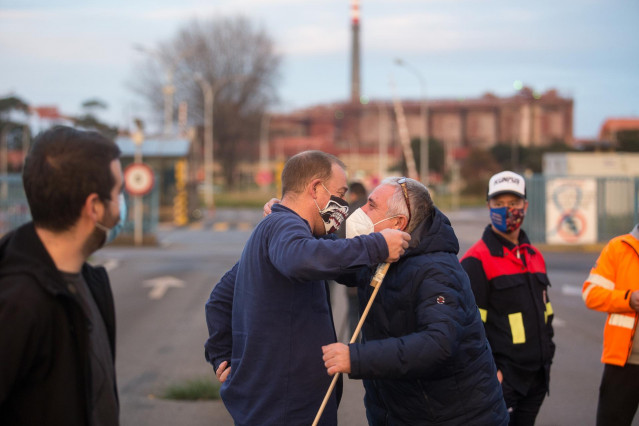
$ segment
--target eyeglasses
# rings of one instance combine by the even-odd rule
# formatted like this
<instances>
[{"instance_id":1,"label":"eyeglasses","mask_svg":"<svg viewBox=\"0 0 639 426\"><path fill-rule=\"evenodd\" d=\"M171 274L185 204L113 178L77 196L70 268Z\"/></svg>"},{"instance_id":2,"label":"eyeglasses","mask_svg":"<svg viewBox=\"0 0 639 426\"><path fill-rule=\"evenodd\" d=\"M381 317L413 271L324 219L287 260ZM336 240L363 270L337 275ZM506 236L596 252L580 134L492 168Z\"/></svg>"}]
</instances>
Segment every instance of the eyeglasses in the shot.
<instances>
[{"instance_id":1,"label":"eyeglasses","mask_svg":"<svg viewBox=\"0 0 639 426\"><path fill-rule=\"evenodd\" d=\"M405 201L408 211L408 219L405 230L406 229L407 229L411 219L411 211L409 198L408 194L407 183L407 179L406 177L402 177L396 182L400 185Z\"/></svg>"}]
</instances>

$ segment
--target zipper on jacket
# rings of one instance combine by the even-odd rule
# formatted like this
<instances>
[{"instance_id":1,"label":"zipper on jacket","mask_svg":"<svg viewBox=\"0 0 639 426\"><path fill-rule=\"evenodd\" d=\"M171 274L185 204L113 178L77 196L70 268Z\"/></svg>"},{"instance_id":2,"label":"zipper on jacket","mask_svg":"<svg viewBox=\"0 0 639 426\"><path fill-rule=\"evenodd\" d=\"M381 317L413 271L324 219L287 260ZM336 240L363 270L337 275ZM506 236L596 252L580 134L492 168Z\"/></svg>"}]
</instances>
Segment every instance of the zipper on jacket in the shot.
<instances>
[{"instance_id":1,"label":"zipper on jacket","mask_svg":"<svg viewBox=\"0 0 639 426\"><path fill-rule=\"evenodd\" d=\"M422 383L418 379L418 383L423 396L426 403L426 407L428 411L431 418L434 419L435 417L431 408L431 406L428 395L427 394L423 387Z\"/></svg>"},{"instance_id":2,"label":"zipper on jacket","mask_svg":"<svg viewBox=\"0 0 639 426\"><path fill-rule=\"evenodd\" d=\"M631 336L628 348L628 351L625 360L624 365L626 364L632 352L632 350L634 342L634 337L635 337L638 320L637 314L635 312L634 317L634 326L631 333Z\"/></svg>"},{"instance_id":3,"label":"zipper on jacket","mask_svg":"<svg viewBox=\"0 0 639 426\"><path fill-rule=\"evenodd\" d=\"M636 334L636 330L638 322L638 316L636 312L634 314L634 326L632 330L631 337L624 365L626 364L632 352L632 350L634 342L634 338ZM626 241L622 240L621 242L627 245L634 251L638 258L639 258L639 254L635 248L631 244Z\"/></svg>"},{"instance_id":4,"label":"zipper on jacket","mask_svg":"<svg viewBox=\"0 0 639 426\"><path fill-rule=\"evenodd\" d=\"M536 295L535 283L533 281L533 277L529 270L528 264L531 259L526 259L525 264L528 288L530 293L536 315L535 325L536 324L540 355L540 361L543 368L546 361L544 357L545 327L540 324L541 318L546 316L540 311ZM544 313L545 311L545 304L544 306ZM542 302L543 304L543 297Z\"/></svg>"}]
</instances>

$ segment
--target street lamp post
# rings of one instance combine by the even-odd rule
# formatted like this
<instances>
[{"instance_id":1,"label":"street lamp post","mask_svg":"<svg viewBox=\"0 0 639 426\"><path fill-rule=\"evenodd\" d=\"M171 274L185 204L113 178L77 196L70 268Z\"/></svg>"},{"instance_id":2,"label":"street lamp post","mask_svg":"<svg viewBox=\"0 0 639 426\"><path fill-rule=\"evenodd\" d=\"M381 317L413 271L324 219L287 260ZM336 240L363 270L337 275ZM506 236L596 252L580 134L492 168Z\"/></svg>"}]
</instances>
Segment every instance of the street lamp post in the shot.
<instances>
[{"instance_id":1,"label":"street lamp post","mask_svg":"<svg viewBox=\"0 0 639 426\"><path fill-rule=\"evenodd\" d=\"M268 173L269 167L269 147L268 142L270 122L270 115L265 111L262 116L260 128L259 156L260 164L258 173ZM266 183L260 183L262 192L266 192L268 189Z\"/></svg>"},{"instance_id":2,"label":"street lamp post","mask_svg":"<svg viewBox=\"0 0 639 426\"><path fill-rule=\"evenodd\" d=\"M205 203L208 209L214 209L213 179L214 175L213 165L214 166L213 112L215 91L213 86L207 80L203 78L201 74L195 74L194 77L196 81L200 86L203 92L204 98L204 172L205 194Z\"/></svg>"},{"instance_id":3,"label":"street lamp post","mask_svg":"<svg viewBox=\"0 0 639 426\"><path fill-rule=\"evenodd\" d=\"M398 58L394 61L398 66L403 66L417 76L420 84L421 96L420 110L421 130L420 159L420 164L421 180L424 185L428 186L429 180L429 147L428 116L428 111L426 99L425 81L418 69L405 62L404 60Z\"/></svg>"},{"instance_id":4,"label":"street lamp post","mask_svg":"<svg viewBox=\"0 0 639 426\"><path fill-rule=\"evenodd\" d=\"M135 246L141 246L143 243L143 201L141 195L134 195L134 242ZM132 139L134 143L135 147L134 164L142 164L142 146L144 142L144 130L142 121L136 119L136 130L132 135Z\"/></svg>"},{"instance_id":5,"label":"street lamp post","mask_svg":"<svg viewBox=\"0 0 639 426\"><path fill-rule=\"evenodd\" d=\"M381 102L377 103L378 115L379 152L378 155L378 172L380 181L384 179L386 175L388 167L387 160L389 135L388 134L388 111L386 105Z\"/></svg>"},{"instance_id":6,"label":"street lamp post","mask_svg":"<svg viewBox=\"0 0 639 426\"><path fill-rule=\"evenodd\" d=\"M164 136L170 136L173 132L173 100L175 91L175 87L173 84L173 80L175 64L173 64L167 68L167 81L163 88L164 100Z\"/></svg>"},{"instance_id":7,"label":"street lamp post","mask_svg":"<svg viewBox=\"0 0 639 426\"><path fill-rule=\"evenodd\" d=\"M143 46L135 44L134 49L138 51L153 56L166 66L166 82L162 89L164 97L164 136L171 136L173 133L173 104L175 89L173 82L175 72L180 61L190 54L190 52L182 52L178 57L173 60L162 54L161 51L149 49Z\"/></svg>"},{"instance_id":8,"label":"street lamp post","mask_svg":"<svg viewBox=\"0 0 639 426\"><path fill-rule=\"evenodd\" d=\"M216 80L213 85L197 72L193 77L200 86L203 92L204 98L204 161L205 203L208 209L212 209L215 207L213 183L214 185L214 109L215 95L219 89L230 82L246 78L245 76L233 76Z\"/></svg>"}]
</instances>

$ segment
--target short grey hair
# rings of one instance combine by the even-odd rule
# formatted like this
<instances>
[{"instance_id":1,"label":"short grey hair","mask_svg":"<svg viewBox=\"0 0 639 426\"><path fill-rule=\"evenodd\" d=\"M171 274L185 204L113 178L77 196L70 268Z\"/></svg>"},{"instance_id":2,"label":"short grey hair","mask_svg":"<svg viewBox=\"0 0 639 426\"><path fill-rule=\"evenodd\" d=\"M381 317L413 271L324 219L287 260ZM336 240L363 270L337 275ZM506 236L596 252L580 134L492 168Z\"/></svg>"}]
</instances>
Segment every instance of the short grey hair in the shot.
<instances>
[{"instance_id":1,"label":"short grey hair","mask_svg":"<svg viewBox=\"0 0 639 426\"><path fill-rule=\"evenodd\" d=\"M434 208L434 204L427 188L422 183L410 178L406 178L406 184L410 206L410 211L411 219L407 229L405 231L409 233L413 231L419 224L432 214ZM387 215L388 217L398 215L409 216L408 208L406 204L401 186L398 182L402 177L390 177L383 180L380 185L387 185L395 187L394 193L389 197Z\"/></svg>"}]
</instances>

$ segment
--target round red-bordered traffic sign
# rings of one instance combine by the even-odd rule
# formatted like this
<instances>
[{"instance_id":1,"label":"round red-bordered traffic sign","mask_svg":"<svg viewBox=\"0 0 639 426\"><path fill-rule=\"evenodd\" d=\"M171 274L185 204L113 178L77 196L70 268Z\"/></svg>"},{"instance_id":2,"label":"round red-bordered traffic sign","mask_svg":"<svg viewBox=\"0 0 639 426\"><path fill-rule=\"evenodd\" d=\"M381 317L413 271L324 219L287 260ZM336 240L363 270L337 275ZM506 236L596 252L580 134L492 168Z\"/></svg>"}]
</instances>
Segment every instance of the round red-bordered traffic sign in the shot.
<instances>
[{"instance_id":1,"label":"round red-bordered traffic sign","mask_svg":"<svg viewBox=\"0 0 639 426\"><path fill-rule=\"evenodd\" d=\"M138 196L142 196L147 194L152 190L154 183L154 174L151 168L147 165L143 163L133 163L126 167L124 174L125 188L131 195Z\"/></svg>"}]
</instances>

